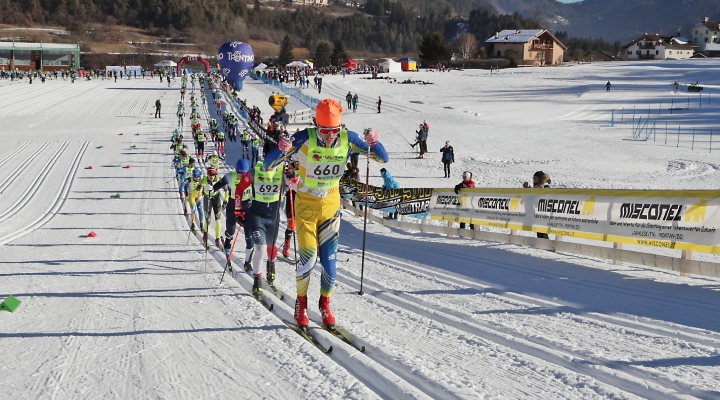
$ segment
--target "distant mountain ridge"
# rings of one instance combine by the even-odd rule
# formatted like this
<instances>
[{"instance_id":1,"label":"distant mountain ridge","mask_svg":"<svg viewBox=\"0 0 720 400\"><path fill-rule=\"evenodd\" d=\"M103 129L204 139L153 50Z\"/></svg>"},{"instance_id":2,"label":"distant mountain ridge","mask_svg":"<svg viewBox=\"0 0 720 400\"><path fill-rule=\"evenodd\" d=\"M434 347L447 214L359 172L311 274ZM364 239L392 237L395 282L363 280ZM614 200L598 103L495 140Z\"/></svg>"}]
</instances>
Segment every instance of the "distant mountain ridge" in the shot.
<instances>
[{"instance_id":1,"label":"distant mountain ridge","mask_svg":"<svg viewBox=\"0 0 720 400\"><path fill-rule=\"evenodd\" d=\"M553 31L567 31L571 37L601 37L610 42L619 40L625 43L645 33L674 34L681 28L683 36L696 23L702 22L705 16L713 20L720 20L720 0L586 0L575 3L563 3L553 0L408 0L408 3L420 8L432 7L437 8L448 6L461 15L467 15L471 9L483 8L490 4L500 13L509 14L516 11L528 18L541 17L544 26Z\"/></svg>"}]
</instances>

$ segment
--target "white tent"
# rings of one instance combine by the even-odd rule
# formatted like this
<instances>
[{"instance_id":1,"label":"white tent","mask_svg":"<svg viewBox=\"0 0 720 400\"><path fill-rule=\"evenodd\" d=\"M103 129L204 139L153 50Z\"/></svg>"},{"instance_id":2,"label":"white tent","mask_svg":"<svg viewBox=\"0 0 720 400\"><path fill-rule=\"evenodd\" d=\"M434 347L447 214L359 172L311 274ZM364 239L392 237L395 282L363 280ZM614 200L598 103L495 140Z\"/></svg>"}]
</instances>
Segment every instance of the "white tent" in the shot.
<instances>
[{"instance_id":1,"label":"white tent","mask_svg":"<svg viewBox=\"0 0 720 400\"><path fill-rule=\"evenodd\" d=\"M390 73L395 72L402 72L402 70L401 63L395 61L389 58L380 64L381 71Z\"/></svg>"},{"instance_id":2,"label":"white tent","mask_svg":"<svg viewBox=\"0 0 720 400\"><path fill-rule=\"evenodd\" d=\"M305 68L309 66L305 63L301 61L294 61L286 65L286 67L292 67Z\"/></svg>"},{"instance_id":3,"label":"white tent","mask_svg":"<svg viewBox=\"0 0 720 400\"><path fill-rule=\"evenodd\" d=\"M266 69L267 67L267 65L266 64L262 62L253 68L257 71L262 71Z\"/></svg>"},{"instance_id":4,"label":"white tent","mask_svg":"<svg viewBox=\"0 0 720 400\"><path fill-rule=\"evenodd\" d=\"M176 63L171 60L164 60L160 62L155 64L154 66L157 67L176 67L177 65L177 63Z\"/></svg>"}]
</instances>

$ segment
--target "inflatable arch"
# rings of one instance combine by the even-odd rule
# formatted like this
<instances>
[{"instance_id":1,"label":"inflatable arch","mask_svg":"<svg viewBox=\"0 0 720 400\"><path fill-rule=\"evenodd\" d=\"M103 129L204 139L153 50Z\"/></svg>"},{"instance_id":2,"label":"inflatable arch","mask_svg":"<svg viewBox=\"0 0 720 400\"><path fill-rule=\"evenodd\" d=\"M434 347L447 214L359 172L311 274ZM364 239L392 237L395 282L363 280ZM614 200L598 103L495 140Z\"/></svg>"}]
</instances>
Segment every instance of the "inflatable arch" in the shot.
<instances>
[{"instance_id":1,"label":"inflatable arch","mask_svg":"<svg viewBox=\"0 0 720 400\"><path fill-rule=\"evenodd\" d=\"M204 64L205 68L207 74L210 74L210 69L211 67L209 62L204 58L200 56L184 56L177 64L177 75L181 77L182 71L182 66L183 66L185 62L196 61L198 61Z\"/></svg>"}]
</instances>

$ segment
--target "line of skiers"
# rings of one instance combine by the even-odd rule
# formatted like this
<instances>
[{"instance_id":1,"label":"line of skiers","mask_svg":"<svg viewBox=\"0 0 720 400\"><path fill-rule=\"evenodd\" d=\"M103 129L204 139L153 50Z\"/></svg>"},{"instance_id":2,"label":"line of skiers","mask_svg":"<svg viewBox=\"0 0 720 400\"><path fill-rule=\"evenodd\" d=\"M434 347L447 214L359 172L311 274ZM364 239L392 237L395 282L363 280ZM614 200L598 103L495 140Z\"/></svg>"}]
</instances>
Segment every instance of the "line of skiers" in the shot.
<instances>
[{"instance_id":1,"label":"line of skiers","mask_svg":"<svg viewBox=\"0 0 720 400\"><path fill-rule=\"evenodd\" d=\"M368 154L373 160L383 163L388 161L387 153L378 140L377 132L367 128L362 136L346 129L341 125L342 107L336 100L327 99L320 102L316 108L316 127L300 130L290 137L285 129L276 129L277 138L265 153L265 160L252 162L244 157L237 160L232 171L220 178L214 152L206 161L209 165L205 174L188 155L179 130L173 134L174 166L178 175L180 195L186 212L191 215L191 228L198 219L205 239L210 215L215 217L215 245L228 254L236 239L238 226L243 229L246 244L244 268L253 275L253 295L262 294L262 267L265 263L268 284L275 281L275 262L279 250L276 244L279 230L280 204L285 196L284 213L288 221L283 240L282 255L290 258L291 238L296 230L298 257L297 263L295 320L299 326L307 326L309 322L307 312L308 290L311 272L319 258L322 267L319 305L324 325L335 325L335 319L329 304L335 282L340 210L339 180L345 172L344 167L351 153ZM224 208L226 213L224 237L221 238L220 214Z\"/></svg>"}]
</instances>

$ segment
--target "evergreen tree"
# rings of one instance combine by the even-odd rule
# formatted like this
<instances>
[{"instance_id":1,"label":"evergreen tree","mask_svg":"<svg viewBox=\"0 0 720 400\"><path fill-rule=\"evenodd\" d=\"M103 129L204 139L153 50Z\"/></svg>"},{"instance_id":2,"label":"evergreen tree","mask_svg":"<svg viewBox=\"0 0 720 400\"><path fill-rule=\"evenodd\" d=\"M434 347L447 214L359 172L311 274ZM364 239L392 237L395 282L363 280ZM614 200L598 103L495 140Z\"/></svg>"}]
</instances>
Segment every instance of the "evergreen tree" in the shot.
<instances>
[{"instance_id":1,"label":"evergreen tree","mask_svg":"<svg viewBox=\"0 0 720 400\"><path fill-rule=\"evenodd\" d=\"M314 57L314 67L323 67L331 65L331 59L332 51L329 44L326 42L322 42L317 45L315 50Z\"/></svg>"},{"instance_id":2,"label":"evergreen tree","mask_svg":"<svg viewBox=\"0 0 720 400\"><path fill-rule=\"evenodd\" d=\"M279 54L277 61L279 68L284 68L288 63L292 62L294 57L293 54L293 46L290 40L289 35L285 35L281 44Z\"/></svg>"},{"instance_id":3,"label":"evergreen tree","mask_svg":"<svg viewBox=\"0 0 720 400\"><path fill-rule=\"evenodd\" d=\"M344 61L348 59L348 56L346 52L345 48L343 44L340 40L336 40L334 44L334 49L333 47L331 58L330 56L330 61L333 66L340 66Z\"/></svg>"},{"instance_id":4,"label":"evergreen tree","mask_svg":"<svg viewBox=\"0 0 720 400\"><path fill-rule=\"evenodd\" d=\"M419 58L429 63L434 63L447 61L451 55L451 51L445 44L445 40L443 36L440 32L434 31L433 32L429 32L422 36L422 40L419 46Z\"/></svg>"}]
</instances>

